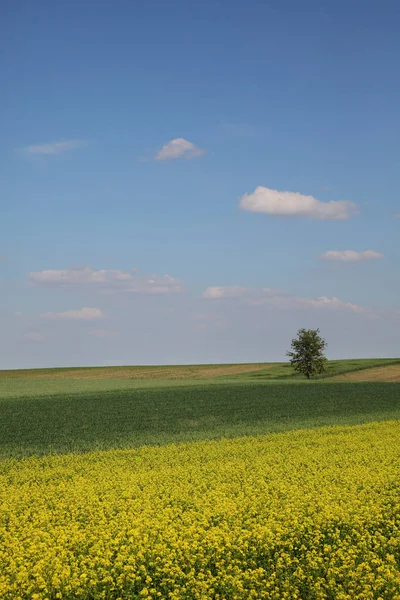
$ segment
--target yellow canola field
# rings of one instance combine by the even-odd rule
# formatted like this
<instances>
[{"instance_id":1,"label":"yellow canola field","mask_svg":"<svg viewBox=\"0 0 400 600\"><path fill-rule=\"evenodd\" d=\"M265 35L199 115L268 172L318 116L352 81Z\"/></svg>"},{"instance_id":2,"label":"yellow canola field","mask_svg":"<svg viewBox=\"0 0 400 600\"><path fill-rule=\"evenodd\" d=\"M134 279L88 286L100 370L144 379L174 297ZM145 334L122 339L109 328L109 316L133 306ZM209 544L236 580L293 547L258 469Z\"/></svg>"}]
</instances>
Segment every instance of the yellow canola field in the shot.
<instances>
[{"instance_id":1,"label":"yellow canola field","mask_svg":"<svg viewBox=\"0 0 400 600\"><path fill-rule=\"evenodd\" d=\"M5 461L0 462L0 596L1 600L108 599L168 598L172 600L265 598L270 599L400 600L400 422L385 422L352 427L328 428L267 436L102 452Z\"/></svg>"}]
</instances>

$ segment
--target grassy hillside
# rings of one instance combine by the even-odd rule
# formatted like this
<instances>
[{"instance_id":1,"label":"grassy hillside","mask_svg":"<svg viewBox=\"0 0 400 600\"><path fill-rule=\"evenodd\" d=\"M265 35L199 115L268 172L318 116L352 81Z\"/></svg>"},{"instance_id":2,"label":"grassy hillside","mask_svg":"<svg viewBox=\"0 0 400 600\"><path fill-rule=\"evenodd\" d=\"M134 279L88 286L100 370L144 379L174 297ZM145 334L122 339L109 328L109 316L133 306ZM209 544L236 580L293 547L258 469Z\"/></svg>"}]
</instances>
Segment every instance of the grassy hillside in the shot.
<instances>
[{"instance_id":1,"label":"grassy hillside","mask_svg":"<svg viewBox=\"0 0 400 600\"><path fill-rule=\"evenodd\" d=\"M400 382L400 363L392 364L383 366L379 366L363 370L356 370L336 375L332 380L337 381L370 381L372 382L377 381L396 382Z\"/></svg>"},{"instance_id":2,"label":"grassy hillside","mask_svg":"<svg viewBox=\"0 0 400 600\"><path fill-rule=\"evenodd\" d=\"M59 379L63 380L67 379L102 380L113 379L136 380L167 380L202 379L223 376L240 375L247 372L267 370L273 367L279 367L286 363L249 363L247 364L215 364L191 365L132 366L94 367L55 368L39 369L6 370L0 371L0 379L14 378L19 379Z\"/></svg>"},{"instance_id":3,"label":"grassy hillside","mask_svg":"<svg viewBox=\"0 0 400 600\"><path fill-rule=\"evenodd\" d=\"M67 369L48 369L0 372L0 456L21 456L53 452L86 451L95 448L110 448L263 433L336 424L354 424L400 417L400 396L397 384L375 383L345 383L335 380L335 376L356 376L364 372L366 379L375 371L400 368L400 361L385 359L365 359L361 360L330 361L324 378L310 383L295 374L288 363L233 365L207 365L151 367L118 367Z\"/></svg>"},{"instance_id":4,"label":"grassy hillside","mask_svg":"<svg viewBox=\"0 0 400 600\"><path fill-rule=\"evenodd\" d=\"M155 387L168 387L178 385L194 385L227 383L240 381L250 383L284 382L291 383L305 382L304 377L295 374L289 363L256 363L254 364L224 365L195 365L139 367L134 366L112 367L68 368L17 370L0 371L0 398L23 396L48 395L63 393L80 393ZM400 365L400 359L348 359L328 362L326 373L318 378L328 380L335 376L393 365Z\"/></svg>"}]
</instances>

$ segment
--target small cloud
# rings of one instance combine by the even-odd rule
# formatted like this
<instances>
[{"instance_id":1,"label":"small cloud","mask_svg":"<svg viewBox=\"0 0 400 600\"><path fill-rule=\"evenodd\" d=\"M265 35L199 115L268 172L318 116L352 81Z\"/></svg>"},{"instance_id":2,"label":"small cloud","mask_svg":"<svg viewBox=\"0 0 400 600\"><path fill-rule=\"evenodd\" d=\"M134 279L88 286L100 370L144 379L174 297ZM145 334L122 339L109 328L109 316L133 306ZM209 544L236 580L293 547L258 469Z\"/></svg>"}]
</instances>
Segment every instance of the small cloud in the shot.
<instances>
[{"instance_id":1,"label":"small cloud","mask_svg":"<svg viewBox=\"0 0 400 600\"><path fill-rule=\"evenodd\" d=\"M233 297L239 297L244 295L249 292L249 288L240 286L217 286L213 287L209 287L203 292L202 297L209 299L215 299Z\"/></svg>"},{"instance_id":2,"label":"small cloud","mask_svg":"<svg viewBox=\"0 0 400 600\"><path fill-rule=\"evenodd\" d=\"M36 332L26 332L23 337L25 340L34 341L41 341L44 339L42 335L40 333Z\"/></svg>"},{"instance_id":3,"label":"small cloud","mask_svg":"<svg viewBox=\"0 0 400 600\"><path fill-rule=\"evenodd\" d=\"M393 218L398 219L400 219L400 213L395 213L393 216Z\"/></svg>"},{"instance_id":4,"label":"small cloud","mask_svg":"<svg viewBox=\"0 0 400 600\"><path fill-rule=\"evenodd\" d=\"M83 146L87 144L87 142L83 140L70 140L66 141L53 142L39 145L33 145L22 148L23 153L33 154L56 155L66 151L76 149Z\"/></svg>"},{"instance_id":5,"label":"small cloud","mask_svg":"<svg viewBox=\"0 0 400 600\"><path fill-rule=\"evenodd\" d=\"M108 330L98 329L94 329L96 330L89 331L89 335L91 335L98 338L105 339L114 339L119 337L121 332Z\"/></svg>"},{"instance_id":6,"label":"small cloud","mask_svg":"<svg viewBox=\"0 0 400 600\"><path fill-rule=\"evenodd\" d=\"M163 146L160 151L156 154L155 159L158 160L168 160L180 158L186 158L188 159L203 156L206 152L192 143L188 141L183 138L178 138L172 140Z\"/></svg>"},{"instance_id":7,"label":"small cloud","mask_svg":"<svg viewBox=\"0 0 400 600\"><path fill-rule=\"evenodd\" d=\"M310 219L321 220L346 220L352 215L358 212L354 203L345 200L324 202L317 199L310 195L307 196L297 192L279 191L262 186L258 186L252 194L244 194L240 200L240 209L248 211L265 213L274 216L301 217Z\"/></svg>"},{"instance_id":8,"label":"small cloud","mask_svg":"<svg viewBox=\"0 0 400 600\"><path fill-rule=\"evenodd\" d=\"M370 250L360 252L349 250L344 251L328 251L323 254L320 258L323 260L333 261L348 262L357 262L367 260L384 258L382 253Z\"/></svg>"},{"instance_id":9,"label":"small cloud","mask_svg":"<svg viewBox=\"0 0 400 600\"><path fill-rule=\"evenodd\" d=\"M332 191L333 189L333 187L327 186L321 186L321 190L324 191Z\"/></svg>"},{"instance_id":10,"label":"small cloud","mask_svg":"<svg viewBox=\"0 0 400 600\"><path fill-rule=\"evenodd\" d=\"M51 312L45 313L40 316L43 318L55 319L78 320L91 320L100 319L105 317L104 313L98 308L83 307L85 308L74 310L69 310L62 312Z\"/></svg>"}]
</instances>

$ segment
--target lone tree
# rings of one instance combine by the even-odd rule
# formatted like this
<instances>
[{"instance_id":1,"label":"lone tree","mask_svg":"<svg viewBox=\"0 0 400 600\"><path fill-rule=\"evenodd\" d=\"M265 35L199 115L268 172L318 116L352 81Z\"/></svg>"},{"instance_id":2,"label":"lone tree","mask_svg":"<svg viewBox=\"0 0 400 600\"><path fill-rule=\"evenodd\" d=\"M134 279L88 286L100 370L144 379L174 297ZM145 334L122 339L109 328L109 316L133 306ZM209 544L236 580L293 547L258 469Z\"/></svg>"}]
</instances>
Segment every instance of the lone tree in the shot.
<instances>
[{"instance_id":1,"label":"lone tree","mask_svg":"<svg viewBox=\"0 0 400 600\"><path fill-rule=\"evenodd\" d=\"M325 370L326 357L324 355L324 350L328 343L319 335L319 329L314 330L302 328L297 332L297 338L293 339L291 343L292 350L286 353L290 358L290 362L296 372L304 374L309 379L316 374L324 372Z\"/></svg>"}]
</instances>

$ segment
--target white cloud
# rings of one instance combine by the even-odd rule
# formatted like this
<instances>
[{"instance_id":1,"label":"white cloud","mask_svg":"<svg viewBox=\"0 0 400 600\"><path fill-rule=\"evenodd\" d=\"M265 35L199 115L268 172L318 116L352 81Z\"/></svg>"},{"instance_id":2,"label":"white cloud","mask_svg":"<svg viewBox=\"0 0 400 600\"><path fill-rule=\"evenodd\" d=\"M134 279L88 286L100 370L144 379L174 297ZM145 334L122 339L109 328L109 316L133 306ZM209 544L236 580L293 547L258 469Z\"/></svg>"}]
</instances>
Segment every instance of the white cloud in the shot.
<instances>
[{"instance_id":1,"label":"white cloud","mask_svg":"<svg viewBox=\"0 0 400 600\"><path fill-rule=\"evenodd\" d=\"M41 341L44 339L42 335L38 332L28 332L23 335L25 340L34 341Z\"/></svg>"},{"instance_id":2,"label":"white cloud","mask_svg":"<svg viewBox=\"0 0 400 600\"><path fill-rule=\"evenodd\" d=\"M83 307L82 309L70 310L62 312L52 312L44 313L40 316L43 318L57 319L78 320L94 320L104 318L104 313L98 308Z\"/></svg>"},{"instance_id":3,"label":"white cloud","mask_svg":"<svg viewBox=\"0 0 400 600\"><path fill-rule=\"evenodd\" d=\"M172 140L163 146L159 152L155 156L156 160L168 160L180 158L192 158L199 157L205 154L205 151L201 149L192 143L188 141L183 138L177 138Z\"/></svg>"},{"instance_id":4,"label":"white cloud","mask_svg":"<svg viewBox=\"0 0 400 600\"><path fill-rule=\"evenodd\" d=\"M249 292L249 288L244 287L240 286L216 286L214 287L209 287L204 291L202 295L204 298L213 299L233 297L239 297L245 295Z\"/></svg>"},{"instance_id":5,"label":"white cloud","mask_svg":"<svg viewBox=\"0 0 400 600\"><path fill-rule=\"evenodd\" d=\"M120 332L116 331L99 329L94 329L96 330L89 331L89 335L103 339L115 339L119 337L120 336Z\"/></svg>"},{"instance_id":6,"label":"white cloud","mask_svg":"<svg viewBox=\"0 0 400 600\"><path fill-rule=\"evenodd\" d=\"M182 292L184 288L180 280L174 278L168 275L145 275L140 273L137 269L133 269L129 272L111 269L107 270L96 270L84 265L83 267L73 268L62 270L46 270L35 272L31 272L27 275L33 284L40 285L48 285L65 287L72 286L91 286L95 289L104 293L112 293L123 292L159 294Z\"/></svg>"},{"instance_id":7,"label":"white cloud","mask_svg":"<svg viewBox=\"0 0 400 600\"><path fill-rule=\"evenodd\" d=\"M87 144L87 142L83 140L70 140L66 141L53 142L39 145L34 145L28 146L22 149L25 152L31 154L56 155L63 152L81 147Z\"/></svg>"},{"instance_id":8,"label":"white cloud","mask_svg":"<svg viewBox=\"0 0 400 600\"><path fill-rule=\"evenodd\" d=\"M357 213L356 205L348 201L335 201L323 202L311 196L304 195L297 192L279 191L262 186L258 186L252 194L244 194L240 201L240 208L247 211L264 213L275 216L284 216L301 217L319 220L346 220L353 214Z\"/></svg>"},{"instance_id":9,"label":"white cloud","mask_svg":"<svg viewBox=\"0 0 400 600\"><path fill-rule=\"evenodd\" d=\"M382 253L370 250L360 252L349 250L343 251L328 251L323 254L320 258L324 260L332 261L351 262L357 262L366 260L383 258L384 255Z\"/></svg>"}]
</instances>

